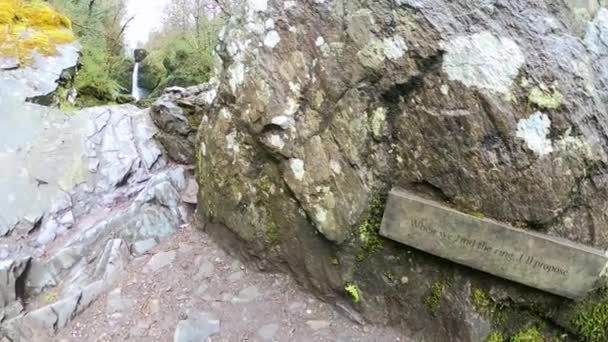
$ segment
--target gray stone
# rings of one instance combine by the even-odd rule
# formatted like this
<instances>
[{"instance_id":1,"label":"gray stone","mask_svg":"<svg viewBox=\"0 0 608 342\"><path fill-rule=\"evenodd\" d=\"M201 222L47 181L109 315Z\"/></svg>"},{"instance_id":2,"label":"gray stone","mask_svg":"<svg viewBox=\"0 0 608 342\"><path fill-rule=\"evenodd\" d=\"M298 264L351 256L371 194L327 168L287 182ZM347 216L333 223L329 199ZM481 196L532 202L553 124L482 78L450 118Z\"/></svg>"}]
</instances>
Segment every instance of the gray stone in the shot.
<instances>
[{"instance_id":1,"label":"gray stone","mask_svg":"<svg viewBox=\"0 0 608 342\"><path fill-rule=\"evenodd\" d=\"M107 313L109 314L118 313L122 313L128 310L134 303L134 299L124 298L121 288L117 288L112 291L108 294L107 303Z\"/></svg>"},{"instance_id":2,"label":"gray stone","mask_svg":"<svg viewBox=\"0 0 608 342\"><path fill-rule=\"evenodd\" d=\"M390 193L381 230L381 235L443 258L517 282L549 292L574 299L583 297L601 284L600 278L605 272L608 261L605 252L559 238L514 228L491 220L477 218L457 211L398 189L394 189Z\"/></svg>"},{"instance_id":3,"label":"gray stone","mask_svg":"<svg viewBox=\"0 0 608 342\"><path fill-rule=\"evenodd\" d=\"M44 328L49 330L53 330L56 324L58 319L57 315L50 306L45 306L27 314L24 318L25 320L35 322Z\"/></svg>"},{"instance_id":4,"label":"gray stone","mask_svg":"<svg viewBox=\"0 0 608 342\"><path fill-rule=\"evenodd\" d=\"M230 282L234 282L238 281L242 279L244 275L244 272L242 271L238 271L229 275L227 279Z\"/></svg>"},{"instance_id":5,"label":"gray stone","mask_svg":"<svg viewBox=\"0 0 608 342\"><path fill-rule=\"evenodd\" d=\"M236 297L232 298L232 303L248 303L257 300L261 295L261 293L258 287L254 285L253 285L241 290Z\"/></svg>"},{"instance_id":6,"label":"gray stone","mask_svg":"<svg viewBox=\"0 0 608 342\"><path fill-rule=\"evenodd\" d=\"M212 314L205 312L196 312L189 314L187 319L179 321L174 334L174 342L198 342L205 341L210 337L220 332L220 321L215 318Z\"/></svg>"},{"instance_id":7,"label":"gray stone","mask_svg":"<svg viewBox=\"0 0 608 342\"><path fill-rule=\"evenodd\" d=\"M0 310L5 307L12 304L19 299L17 296L17 281L23 276L29 265L32 257L25 257L13 260L5 260L0 262Z\"/></svg>"},{"instance_id":8,"label":"gray stone","mask_svg":"<svg viewBox=\"0 0 608 342\"><path fill-rule=\"evenodd\" d=\"M275 336L279 329L279 325L275 323L271 323L263 326L259 329L257 333L260 338L265 341L273 341Z\"/></svg>"},{"instance_id":9,"label":"gray stone","mask_svg":"<svg viewBox=\"0 0 608 342\"><path fill-rule=\"evenodd\" d=\"M212 276L214 271L215 271L215 268L212 262L206 260L199 264L198 265L198 276L200 277L207 278Z\"/></svg>"},{"instance_id":10,"label":"gray stone","mask_svg":"<svg viewBox=\"0 0 608 342\"><path fill-rule=\"evenodd\" d=\"M144 267L143 270L144 273L155 273L165 267L171 264L174 260L176 256L176 251L171 251L167 252L161 252L153 256Z\"/></svg>"},{"instance_id":11,"label":"gray stone","mask_svg":"<svg viewBox=\"0 0 608 342\"><path fill-rule=\"evenodd\" d=\"M189 179L188 179L186 188L184 192L182 193L181 198L183 202L190 204L197 204L198 202L198 197L197 199L199 187L195 179L191 178Z\"/></svg>"},{"instance_id":12,"label":"gray stone","mask_svg":"<svg viewBox=\"0 0 608 342\"><path fill-rule=\"evenodd\" d=\"M45 56L41 54L33 54L33 62L24 67L14 68L8 68L12 70L0 70L0 92L4 94L9 94L20 97L22 101L28 98L33 98L46 97L54 92L58 85L57 81L59 80L64 70L75 67L79 59L80 46L76 43L57 45L58 53L54 56ZM11 66L9 62L7 66Z\"/></svg>"},{"instance_id":13,"label":"gray stone","mask_svg":"<svg viewBox=\"0 0 608 342\"><path fill-rule=\"evenodd\" d=\"M132 254L136 256L144 254L149 251L157 245L157 243L155 239L152 238L144 240L138 241L132 244L131 249Z\"/></svg>"},{"instance_id":14,"label":"gray stone","mask_svg":"<svg viewBox=\"0 0 608 342\"><path fill-rule=\"evenodd\" d=\"M55 329L62 328L67 324L67 322L73 318L77 310L78 305L80 300L80 294L78 295L69 297L56 302L51 305L50 306L57 317Z\"/></svg>"},{"instance_id":15,"label":"gray stone","mask_svg":"<svg viewBox=\"0 0 608 342\"><path fill-rule=\"evenodd\" d=\"M319 330L327 328L330 326L330 322L325 320L310 320L305 323L313 330Z\"/></svg>"}]
</instances>

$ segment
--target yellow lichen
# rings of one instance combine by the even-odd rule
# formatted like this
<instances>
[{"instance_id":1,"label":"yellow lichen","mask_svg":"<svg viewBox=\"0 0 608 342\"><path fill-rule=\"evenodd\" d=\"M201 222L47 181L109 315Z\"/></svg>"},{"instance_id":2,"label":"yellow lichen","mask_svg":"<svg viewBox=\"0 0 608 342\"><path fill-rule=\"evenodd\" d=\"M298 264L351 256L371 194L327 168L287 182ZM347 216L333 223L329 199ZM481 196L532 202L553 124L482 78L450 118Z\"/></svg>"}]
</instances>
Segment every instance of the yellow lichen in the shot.
<instances>
[{"instance_id":1,"label":"yellow lichen","mask_svg":"<svg viewBox=\"0 0 608 342\"><path fill-rule=\"evenodd\" d=\"M57 54L57 45L73 42L75 38L71 31L72 25L70 20L47 5L36 1L14 0L0 0L0 56L11 57L17 57L22 64L28 63L31 59L34 50L43 55L50 56Z\"/></svg>"}]
</instances>

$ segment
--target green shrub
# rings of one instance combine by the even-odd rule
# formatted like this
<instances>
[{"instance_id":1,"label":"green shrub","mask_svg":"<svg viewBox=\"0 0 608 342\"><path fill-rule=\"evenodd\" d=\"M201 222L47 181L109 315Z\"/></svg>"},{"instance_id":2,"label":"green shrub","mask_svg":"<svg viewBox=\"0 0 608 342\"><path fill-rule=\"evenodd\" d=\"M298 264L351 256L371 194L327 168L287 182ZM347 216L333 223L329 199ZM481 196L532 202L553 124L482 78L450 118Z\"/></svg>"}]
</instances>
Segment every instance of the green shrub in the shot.
<instances>
[{"instance_id":1,"label":"green shrub","mask_svg":"<svg viewBox=\"0 0 608 342\"><path fill-rule=\"evenodd\" d=\"M534 327L530 327L526 329L521 331L516 334L511 338L511 342L544 342L544 339L538 329Z\"/></svg>"},{"instance_id":2,"label":"green shrub","mask_svg":"<svg viewBox=\"0 0 608 342\"><path fill-rule=\"evenodd\" d=\"M505 342L505 339L502 333L500 332L495 332L491 334L486 338L485 342Z\"/></svg>"}]
</instances>

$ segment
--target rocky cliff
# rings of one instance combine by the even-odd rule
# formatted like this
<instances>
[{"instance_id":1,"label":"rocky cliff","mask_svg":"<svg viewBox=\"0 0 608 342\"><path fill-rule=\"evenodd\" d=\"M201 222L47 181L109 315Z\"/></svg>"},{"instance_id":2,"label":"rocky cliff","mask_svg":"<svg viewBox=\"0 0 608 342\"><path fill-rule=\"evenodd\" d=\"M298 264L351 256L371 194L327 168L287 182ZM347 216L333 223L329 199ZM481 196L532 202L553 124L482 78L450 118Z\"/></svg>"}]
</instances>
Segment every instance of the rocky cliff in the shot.
<instances>
[{"instance_id":1,"label":"rocky cliff","mask_svg":"<svg viewBox=\"0 0 608 342\"><path fill-rule=\"evenodd\" d=\"M229 17L218 48L217 87L191 99L206 98L199 105L190 107L199 126L196 159L200 189L199 210L210 232L228 248L265 268L289 271L303 284L354 318L398 326L408 335L435 341L480 341L490 336L525 334L532 326L546 336L598 341L607 336L590 333L579 318L587 314L580 305L450 263L377 237L387 190L399 186L466 212L594 246L608 248L607 209L608 204L606 159L608 118L606 114L608 71L608 11L594 1L499 1L387 0L369 1L311 0L305 1L237 0L222 4ZM594 323L605 335L608 324L602 319Z\"/></svg>"}]
</instances>

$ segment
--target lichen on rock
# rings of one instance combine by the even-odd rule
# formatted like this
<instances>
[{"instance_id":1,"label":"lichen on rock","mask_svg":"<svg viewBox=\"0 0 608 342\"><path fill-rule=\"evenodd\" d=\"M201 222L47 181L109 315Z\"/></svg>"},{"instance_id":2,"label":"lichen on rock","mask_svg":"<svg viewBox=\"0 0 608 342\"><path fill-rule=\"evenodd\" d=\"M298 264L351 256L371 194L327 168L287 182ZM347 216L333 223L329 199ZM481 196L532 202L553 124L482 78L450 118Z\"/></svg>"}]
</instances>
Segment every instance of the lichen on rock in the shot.
<instances>
[{"instance_id":1,"label":"lichen on rock","mask_svg":"<svg viewBox=\"0 0 608 342\"><path fill-rule=\"evenodd\" d=\"M483 280L488 296L477 294L476 301L490 310L518 303L511 309L530 322L549 322L548 336L572 328L558 318L572 309L565 301L452 264L372 235L382 216L376 213L371 225L368 217L378 195L396 186L457 207L461 211L504 222L519 222L521 226L600 247L608 246L606 208L608 201L605 170L606 84L608 77L608 47L601 44L603 33L608 31L606 10L600 8L584 33L570 8L518 0L498 4L492 1L437 0L276 2L261 0L236 0L227 2L226 12L231 13L217 50L219 58L217 95L209 105L201 106L196 155L200 192L199 214L214 225L210 233L237 252L266 267L287 270L304 285L338 306L354 305L345 295L344 284L355 283L363 294L355 308L369 321L398 325L405 333L436 341L482 341L495 328L510 337L530 326L529 322L502 320L477 312L471 301L470 283ZM445 282L438 307L430 311L425 301L438 278ZM387 269L408 282L400 284L385 279ZM562 312L539 313L538 306L558 306ZM270 193L259 182L263 178L273 185ZM541 86L550 79L551 87Z\"/></svg>"}]
</instances>

